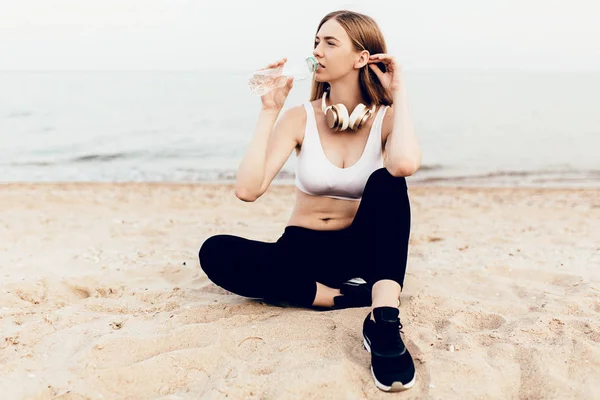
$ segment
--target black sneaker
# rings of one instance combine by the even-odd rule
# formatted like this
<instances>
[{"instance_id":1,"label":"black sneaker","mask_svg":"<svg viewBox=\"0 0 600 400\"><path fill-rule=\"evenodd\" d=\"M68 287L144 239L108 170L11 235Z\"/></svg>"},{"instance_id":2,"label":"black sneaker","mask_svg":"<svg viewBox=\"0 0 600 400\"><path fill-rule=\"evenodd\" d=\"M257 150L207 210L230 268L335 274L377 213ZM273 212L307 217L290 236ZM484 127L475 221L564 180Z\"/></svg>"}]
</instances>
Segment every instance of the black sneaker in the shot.
<instances>
[{"instance_id":1,"label":"black sneaker","mask_svg":"<svg viewBox=\"0 0 600 400\"><path fill-rule=\"evenodd\" d=\"M371 296L372 285L359 278L355 278L343 283L340 288L341 296L334 296L334 309L340 309L358 307L367 307L371 306L372 297Z\"/></svg>"},{"instance_id":2,"label":"black sneaker","mask_svg":"<svg viewBox=\"0 0 600 400\"><path fill-rule=\"evenodd\" d=\"M400 336L400 330L402 326L399 319L399 309L392 307L378 307L373 310L374 323L371 319L370 312L364 320L363 329L364 346L371 355L371 371L377 387L384 391L398 391L408 389L414 385L416 378L414 362L408 350L405 346Z\"/></svg>"}]
</instances>

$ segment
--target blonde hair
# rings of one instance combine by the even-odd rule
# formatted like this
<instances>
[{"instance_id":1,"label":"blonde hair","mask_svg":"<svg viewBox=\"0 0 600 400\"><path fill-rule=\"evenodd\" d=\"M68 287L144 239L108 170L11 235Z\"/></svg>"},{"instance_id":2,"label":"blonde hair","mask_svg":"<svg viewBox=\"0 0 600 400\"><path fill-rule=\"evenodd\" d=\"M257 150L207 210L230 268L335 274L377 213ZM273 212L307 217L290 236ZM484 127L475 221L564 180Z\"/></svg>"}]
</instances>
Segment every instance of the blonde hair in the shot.
<instances>
[{"instance_id":1,"label":"blonde hair","mask_svg":"<svg viewBox=\"0 0 600 400\"><path fill-rule=\"evenodd\" d=\"M342 10L329 13L320 22L317 29L317 33L323 24L329 20L334 19L344 28L351 40L356 51L360 51L367 50L370 54L387 53L387 47L382 33L377 23L370 17L366 15L346 10ZM377 77L368 65L359 70L359 84L362 96L366 101L368 105L392 105L393 101L393 97L391 93L382 86ZM313 101L321 98L325 92L329 87L329 83L313 81L310 100ZM379 68L384 72L386 71L384 64L378 63Z\"/></svg>"}]
</instances>

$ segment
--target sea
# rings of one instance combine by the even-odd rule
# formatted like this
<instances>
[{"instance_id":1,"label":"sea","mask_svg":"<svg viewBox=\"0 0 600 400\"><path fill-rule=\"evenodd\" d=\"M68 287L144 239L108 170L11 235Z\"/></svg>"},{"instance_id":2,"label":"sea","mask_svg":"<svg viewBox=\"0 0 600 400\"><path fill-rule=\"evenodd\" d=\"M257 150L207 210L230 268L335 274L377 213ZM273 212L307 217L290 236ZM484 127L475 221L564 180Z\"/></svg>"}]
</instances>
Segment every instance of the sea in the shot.
<instances>
[{"instance_id":1,"label":"sea","mask_svg":"<svg viewBox=\"0 0 600 400\"><path fill-rule=\"evenodd\" d=\"M249 71L0 71L0 182L233 182L240 161L252 138L261 100L248 90ZM600 187L600 73L587 72L481 71L408 71L404 72L410 111L423 156L421 169L408 178L410 185L425 185L571 187ZM283 109L308 101L311 81L296 81ZM272 184L293 184L295 157L293 152Z\"/></svg>"}]
</instances>

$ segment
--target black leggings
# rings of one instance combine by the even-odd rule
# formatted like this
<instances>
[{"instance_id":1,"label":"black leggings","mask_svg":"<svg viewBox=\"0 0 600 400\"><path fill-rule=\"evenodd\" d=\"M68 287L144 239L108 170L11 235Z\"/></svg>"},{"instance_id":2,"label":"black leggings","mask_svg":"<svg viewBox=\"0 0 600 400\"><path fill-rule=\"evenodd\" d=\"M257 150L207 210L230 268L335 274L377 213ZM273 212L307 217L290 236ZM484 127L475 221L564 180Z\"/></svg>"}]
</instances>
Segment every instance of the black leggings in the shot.
<instances>
[{"instance_id":1,"label":"black leggings","mask_svg":"<svg viewBox=\"0 0 600 400\"><path fill-rule=\"evenodd\" d=\"M405 177L392 176L384 167L371 174L366 184L358 210L351 225L339 230L316 230L291 225L286 227L281 237L275 242L263 242L226 234L211 236L203 243L199 252L200 265L210 280L220 287L241 296L286 302L305 307L311 306L317 292L316 282L338 289L342 283L357 276L372 284L383 279L389 279L403 285L407 262L411 220L410 204Z\"/></svg>"}]
</instances>

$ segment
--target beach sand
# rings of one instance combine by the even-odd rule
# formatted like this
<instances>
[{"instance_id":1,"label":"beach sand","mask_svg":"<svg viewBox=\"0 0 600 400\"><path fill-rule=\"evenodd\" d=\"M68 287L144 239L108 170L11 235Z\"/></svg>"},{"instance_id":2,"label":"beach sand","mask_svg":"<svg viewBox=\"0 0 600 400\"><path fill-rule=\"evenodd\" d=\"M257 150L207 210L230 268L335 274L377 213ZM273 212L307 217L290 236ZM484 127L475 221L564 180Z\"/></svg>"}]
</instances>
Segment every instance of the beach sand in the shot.
<instances>
[{"instance_id":1,"label":"beach sand","mask_svg":"<svg viewBox=\"0 0 600 400\"><path fill-rule=\"evenodd\" d=\"M419 371L415 388L397 395L378 391L371 376L369 354L362 348L361 327L368 308L322 311L272 305L234 295L210 283L199 267L197 252L203 241L212 234L228 233L265 241L277 241L293 208L294 190L291 186L273 186L256 203L244 203L234 197L232 185L214 184L7 184L0 186L0 385L2 399L555 399L600 399L600 189L461 188L417 186L409 188L413 217L409 263L401 310L405 339Z\"/></svg>"}]
</instances>

